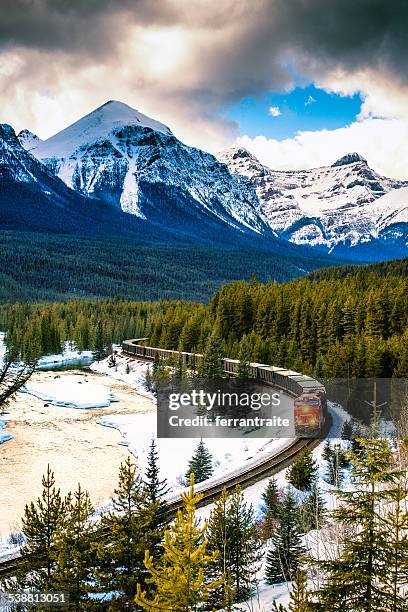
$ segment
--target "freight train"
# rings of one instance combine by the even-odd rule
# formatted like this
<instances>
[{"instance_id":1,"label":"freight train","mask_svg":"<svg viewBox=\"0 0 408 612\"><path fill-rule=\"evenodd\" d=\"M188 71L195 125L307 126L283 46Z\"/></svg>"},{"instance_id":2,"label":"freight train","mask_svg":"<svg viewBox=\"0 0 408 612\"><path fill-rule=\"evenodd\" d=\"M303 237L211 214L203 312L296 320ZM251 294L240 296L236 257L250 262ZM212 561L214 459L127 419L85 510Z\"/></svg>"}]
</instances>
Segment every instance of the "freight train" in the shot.
<instances>
[{"instance_id":1,"label":"freight train","mask_svg":"<svg viewBox=\"0 0 408 612\"><path fill-rule=\"evenodd\" d=\"M311 377L291 370L258 363L250 363L249 368L249 376L284 391L295 398L294 407L294 420L297 433L309 434L320 431L323 427L327 418L327 406L326 391L324 385ZM148 338L126 340L122 342L122 352L133 357L149 360L153 360L157 357L161 359L167 359L174 355L181 357L188 368L198 369L203 358L202 354L182 352L146 346L140 343ZM227 376L234 376L238 373L239 360L224 358L224 371Z\"/></svg>"}]
</instances>

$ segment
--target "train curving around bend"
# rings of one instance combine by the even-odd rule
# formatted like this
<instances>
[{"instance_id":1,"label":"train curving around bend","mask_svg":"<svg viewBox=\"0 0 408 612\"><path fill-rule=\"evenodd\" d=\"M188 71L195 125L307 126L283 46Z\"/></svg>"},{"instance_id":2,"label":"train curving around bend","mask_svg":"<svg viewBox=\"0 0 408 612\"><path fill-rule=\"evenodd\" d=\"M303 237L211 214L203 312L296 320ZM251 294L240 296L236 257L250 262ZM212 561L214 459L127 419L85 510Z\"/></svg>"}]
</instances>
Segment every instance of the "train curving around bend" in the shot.
<instances>
[{"instance_id":1,"label":"train curving around bend","mask_svg":"<svg viewBox=\"0 0 408 612\"><path fill-rule=\"evenodd\" d=\"M311 377L288 369L257 363L250 363L249 372L250 377L282 390L294 397L294 421L297 434L309 435L321 431L327 419L327 402L325 385ZM195 370L199 367L203 357L202 354L175 351L166 349L151 347L141 344L146 338L126 340L122 342L122 353L133 357L152 361L156 358L164 360L176 355L182 358L187 367ZM237 376L239 360L224 358L224 371L227 376Z\"/></svg>"}]
</instances>

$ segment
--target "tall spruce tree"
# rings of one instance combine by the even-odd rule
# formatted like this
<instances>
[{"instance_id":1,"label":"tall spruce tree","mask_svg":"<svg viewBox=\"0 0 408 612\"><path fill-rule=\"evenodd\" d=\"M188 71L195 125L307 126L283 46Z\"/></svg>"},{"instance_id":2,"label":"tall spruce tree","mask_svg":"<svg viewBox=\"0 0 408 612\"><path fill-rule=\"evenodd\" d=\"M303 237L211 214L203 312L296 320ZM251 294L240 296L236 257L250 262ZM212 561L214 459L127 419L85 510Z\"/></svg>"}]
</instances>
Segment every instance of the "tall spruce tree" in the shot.
<instances>
[{"instance_id":1,"label":"tall spruce tree","mask_svg":"<svg viewBox=\"0 0 408 612\"><path fill-rule=\"evenodd\" d=\"M211 379L222 378L224 371L223 363L224 355L224 350L221 338L213 333L209 338L205 349L199 371L200 378Z\"/></svg>"},{"instance_id":2,"label":"tall spruce tree","mask_svg":"<svg viewBox=\"0 0 408 612\"><path fill-rule=\"evenodd\" d=\"M207 479L212 475L214 470L212 456L202 440L200 440L187 469L185 477L187 484L190 480L190 476L193 472L195 482L199 483Z\"/></svg>"},{"instance_id":3,"label":"tall spruce tree","mask_svg":"<svg viewBox=\"0 0 408 612\"><path fill-rule=\"evenodd\" d=\"M231 576L230 557L230 549L229 540L231 533L229 517L229 507L230 497L225 488L215 504L209 518L207 535L208 545L208 552L217 553L214 559L209 565L207 573L207 578L212 581L222 579L220 586L211 593L206 608L212 610L217 606L221 606L229 611L235 599L235 592L233 588L233 580Z\"/></svg>"},{"instance_id":4,"label":"tall spruce tree","mask_svg":"<svg viewBox=\"0 0 408 612\"><path fill-rule=\"evenodd\" d=\"M104 333L103 323L101 319L99 319L96 325L95 333L94 346L93 356L96 361L102 360L106 355L106 346L105 342Z\"/></svg>"},{"instance_id":5,"label":"tall spruce tree","mask_svg":"<svg viewBox=\"0 0 408 612\"><path fill-rule=\"evenodd\" d=\"M297 457L293 462L289 468L287 474L288 481L297 489L303 491L310 491L317 477L317 470L318 470L316 462L313 457L311 450L307 446Z\"/></svg>"},{"instance_id":6,"label":"tall spruce tree","mask_svg":"<svg viewBox=\"0 0 408 612\"><path fill-rule=\"evenodd\" d=\"M46 473L42 478L42 493L36 504L32 503L26 505L22 522L22 531L25 539L25 543L21 550L21 564L19 568L18 583L23 587L30 587L40 591L52 590L55 569L54 546L54 537L56 532L65 521L69 500L61 497L60 490L55 487L55 479L54 474L48 464Z\"/></svg>"},{"instance_id":7,"label":"tall spruce tree","mask_svg":"<svg viewBox=\"0 0 408 612\"><path fill-rule=\"evenodd\" d=\"M262 495L263 504L262 509L263 518L262 525L262 534L265 539L269 539L273 532L279 517L280 499L280 493L277 484L276 479L273 477L268 480L266 488Z\"/></svg>"},{"instance_id":8,"label":"tall spruce tree","mask_svg":"<svg viewBox=\"0 0 408 612\"><path fill-rule=\"evenodd\" d=\"M196 517L196 507L203 495L194 493L194 477L191 475L189 492L183 495L183 509L178 511L175 521L165 533L163 548L163 555L159 563L155 564L153 556L148 550L145 555L145 566L150 575L146 583L153 585L154 597L150 599L141 584L137 584L137 594L134 602L144 610L153 611L182 612L189 612L201 609L203 604L207 602L212 591L221 586L222 580L208 581L206 576L209 565L213 562L216 555L207 553L206 524L202 527L198 525Z\"/></svg>"},{"instance_id":9,"label":"tall spruce tree","mask_svg":"<svg viewBox=\"0 0 408 612\"><path fill-rule=\"evenodd\" d=\"M129 456L121 465L119 471L119 481L112 502L113 509L101 517L101 528L109 533L108 547L104 541L98 546L98 556L100 560L100 568L98 572L98 581L102 591L115 593L110 604L111 610L123 610L131 607L132 602L136 594L136 586L138 582L144 584L146 573L144 562L145 550L149 548L156 549L161 537L157 530L155 518L159 502L153 502L148 499L149 494L137 472L136 468Z\"/></svg>"},{"instance_id":10,"label":"tall spruce tree","mask_svg":"<svg viewBox=\"0 0 408 612\"><path fill-rule=\"evenodd\" d=\"M263 555L262 544L259 537L253 507L245 502L243 494L238 485L230 497L227 520L228 538L228 571L232 580L231 585L234 591L234 600L238 602L243 601L252 595L257 585L257 573L261 559Z\"/></svg>"},{"instance_id":11,"label":"tall spruce tree","mask_svg":"<svg viewBox=\"0 0 408 612\"><path fill-rule=\"evenodd\" d=\"M94 582L95 574L96 558L94 547L96 539L97 527L92 517L94 512L88 493L78 486L67 506L67 514L64 521L55 534L52 555L56 563L53 579L53 585L56 590L68 592L70 596L70 600L67 609L76 611L98 609L89 595L97 589Z\"/></svg>"},{"instance_id":12,"label":"tall spruce tree","mask_svg":"<svg viewBox=\"0 0 408 612\"><path fill-rule=\"evenodd\" d=\"M305 572L302 570L298 569L295 574L293 582L293 587L290 593L289 603L288 608L274 602L272 610L275 612L310 612L315 609L310 602L309 597L309 593L307 590L307 580Z\"/></svg>"},{"instance_id":13,"label":"tall spruce tree","mask_svg":"<svg viewBox=\"0 0 408 612\"><path fill-rule=\"evenodd\" d=\"M157 537L156 547L151 545L151 552L156 559L162 553L161 543L164 531L173 516L164 497L169 493L170 489L166 479L161 479L158 461L159 457L156 445L156 440L152 438L147 459L147 464L144 477L144 481L146 498L146 502L154 506L155 510L152 519L151 529L152 535Z\"/></svg>"},{"instance_id":14,"label":"tall spruce tree","mask_svg":"<svg viewBox=\"0 0 408 612\"><path fill-rule=\"evenodd\" d=\"M320 529L327 514L327 507L323 497L317 484L315 483L312 488L312 490L303 502L300 509L300 523L302 531L306 532L311 530Z\"/></svg>"},{"instance_id":15,"label":"tall spruce tree","mask_svg":"<svg viewBox=\"0 0 408 612\"><path fill-rule=\"evenodd\" d=\"M376 439L359 439L359 449L351 455L351 466L354 486L351 491L343 492L339 491L338 494L343 503L332 515L341 524L354 529L354 536L344 539L341 558L319 563L327 575L326 581L318 594L319 600L324 609L330 609L334 611L347 610L357 610L363 612L378 612L388 610L388 600L384 592L384 584L390 571L386 559L385 552L389 546L389 528L381 517L381 507L390 497L389 489L393 487L399 478L399 473L393 470L391 449L387 440Z\"/></svg>"},{"instance_id":16,"label":"tall spruce tree","mask_svg":"<svg viewBox=\"0 0 408 612\"><path fill-rule=\"evenodd\" d=\"M273 584L292 580L296 573L300 565L301 557L305 555L305 550L302 544L302 535L299 526L299 508L292 493L289 489L285 494L281 504L279 516L279 524L272 536L271 541L271 547L266 558L266 569L265 573L267 582Z\"/></svg>"}]
</instances>

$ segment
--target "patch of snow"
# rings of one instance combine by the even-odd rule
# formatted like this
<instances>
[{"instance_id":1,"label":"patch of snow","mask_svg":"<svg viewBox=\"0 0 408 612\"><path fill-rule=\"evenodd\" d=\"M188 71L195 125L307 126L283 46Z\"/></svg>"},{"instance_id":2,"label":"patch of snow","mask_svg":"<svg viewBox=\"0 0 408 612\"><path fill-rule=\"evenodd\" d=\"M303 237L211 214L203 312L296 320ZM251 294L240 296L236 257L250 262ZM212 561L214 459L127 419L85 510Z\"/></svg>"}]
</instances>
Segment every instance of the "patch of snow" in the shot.
<instances>
[{"instance_id":1,"label":"patch of snow","mask_svg":"<svg viewBox=\"0 0 408 612\"><path fill-rule=\"evenodd\" d=\"M79 409L99 408L108 407L112 402L117 401L111 390L100 385L79 381L75 383L58 380L47 382L40 382L36 383L28 382L20 391L27 393L55 406Z\"/></svg>"}]
</instances>

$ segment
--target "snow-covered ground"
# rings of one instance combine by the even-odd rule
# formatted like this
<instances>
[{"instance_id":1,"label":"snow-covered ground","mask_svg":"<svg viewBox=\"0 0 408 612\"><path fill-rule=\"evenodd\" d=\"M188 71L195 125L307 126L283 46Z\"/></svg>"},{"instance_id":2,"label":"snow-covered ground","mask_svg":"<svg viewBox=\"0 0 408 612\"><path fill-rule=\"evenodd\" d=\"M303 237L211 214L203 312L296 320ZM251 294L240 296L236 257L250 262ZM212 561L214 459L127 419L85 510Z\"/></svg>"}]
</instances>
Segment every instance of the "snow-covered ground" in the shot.
<instances>
[{"instance_id":1,"label":"snow-covered ground","mask_svg":"<svg viewBox=\"0 0 408 612\"><path fill-rule=\"evenodd\" d=\"M53 381L41 382L28 382L20 391L27 393L55 406L81 409L109 407L112 402L117 401L111 389L95 384L89 383L81 386L76 382L62 382L58 379Z\"/></svg>"},{"instance_id":2,"label":"snow-covered ground","mask_svg":"<svg viewBox=\"0 0 408 612\"><path fill-rule=\"evenodd\" d=\"M70 349L67 342L61 354L47 355L40 358L36 369L52 369L71 365L78 367L91 364L93 360L93 353L90 351L81 351Z\"/></svg>"}]
</instances>

